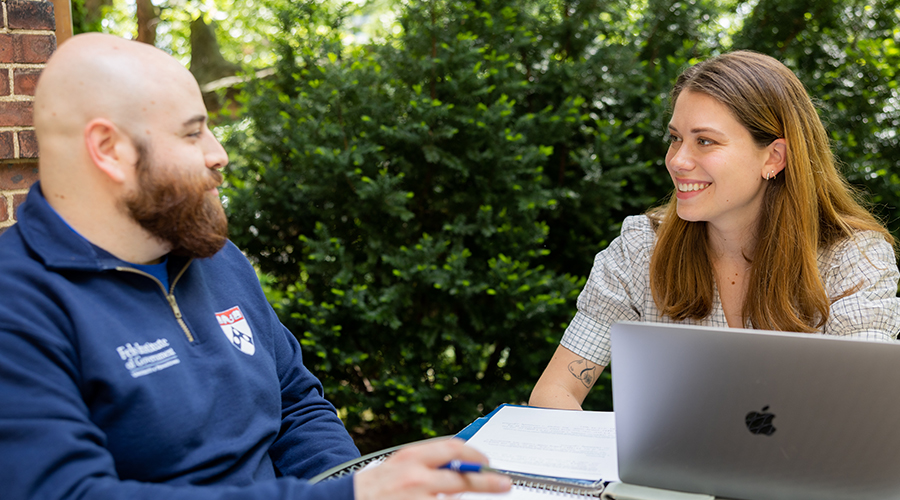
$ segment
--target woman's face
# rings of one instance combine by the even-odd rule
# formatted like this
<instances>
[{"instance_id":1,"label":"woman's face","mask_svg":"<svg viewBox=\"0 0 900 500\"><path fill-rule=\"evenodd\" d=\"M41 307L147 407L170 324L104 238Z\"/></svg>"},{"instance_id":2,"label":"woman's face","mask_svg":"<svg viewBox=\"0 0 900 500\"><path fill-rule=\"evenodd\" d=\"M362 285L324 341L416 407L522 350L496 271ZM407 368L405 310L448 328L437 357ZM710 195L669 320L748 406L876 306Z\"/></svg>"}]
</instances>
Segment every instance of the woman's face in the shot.
<instances>
[{"instance_id":1,"label":"woman's face","mask_svg":"<svg viewBox=\"0 0 900 500\"><path fill-rule=\"evenodd\" d=\"M780 172L781 167L773 164L773 155L778 156L775 144L761 148L756 145L750 133L732 114L726 106L708 95L685 90L677 98L669 126L670 144L666 157L666 166L675 185L678 217L688 221L705 221L719 231L744 231L755 226L761 212L767 172Z\"/></svg>"}]
</instances>

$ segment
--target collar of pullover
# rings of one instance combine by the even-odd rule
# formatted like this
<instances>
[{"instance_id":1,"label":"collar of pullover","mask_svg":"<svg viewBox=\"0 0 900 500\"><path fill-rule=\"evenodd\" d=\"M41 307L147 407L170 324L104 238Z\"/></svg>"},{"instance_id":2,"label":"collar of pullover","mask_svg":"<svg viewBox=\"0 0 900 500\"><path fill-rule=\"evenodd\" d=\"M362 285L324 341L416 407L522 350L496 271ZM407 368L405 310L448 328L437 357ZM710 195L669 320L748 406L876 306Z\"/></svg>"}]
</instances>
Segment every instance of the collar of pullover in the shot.
<instances>
[{"instance_id":1,"label":"collar of pullover","mask_svg":"<svg viewBox=\"0 0 900 500\"><path fill-rule=\"evenodd\" d=\"M40 188L40 183L36 182L30 190L26 200L19 208L17 215L17 227L29 248L50 268L86 271L100 271L113 270L119 267L131 267L133 265L114 256L105 250L91 243L72 229L55 211L46 200ZM188 259L170 256L169 263L181 267Z\"/></svg>"}]
</instances>

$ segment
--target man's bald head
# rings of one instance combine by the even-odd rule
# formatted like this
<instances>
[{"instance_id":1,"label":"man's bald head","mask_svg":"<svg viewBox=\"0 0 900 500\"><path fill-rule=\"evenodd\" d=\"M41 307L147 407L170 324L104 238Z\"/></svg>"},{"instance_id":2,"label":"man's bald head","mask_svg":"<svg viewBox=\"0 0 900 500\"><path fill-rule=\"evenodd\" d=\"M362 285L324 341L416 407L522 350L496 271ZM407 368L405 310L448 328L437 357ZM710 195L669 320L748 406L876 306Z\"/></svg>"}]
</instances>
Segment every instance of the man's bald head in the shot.
<instances>
[{"instance_id":1,"label":"man's bald head","mask_svg":"<svg viewBox=\"0 0 900 500\"><path fill-rule=\"evenodd\" d=\"M39 142L43 139L60 134L67 136L80 136L86 123L95 118L106 118L134 135L166 95L175 91L195 93L199 97L200 91L192 75L171 56L153 46L104 34L91 33L77 36L62 44L49 60L40 77L35 95L34 120Z\"/></svg>"},{"instance_id":2,"label":"man's bald head","mask_svg":"<svg viewBox=\"0 0 900 500\"><path fill-rule=\"evenodd\" d=\"M196 256L206 256L220 249L227 235L227 222L215 187L222 181L218 171L227 164L227 154L207 126L207 113L199 86L189 71L168 54L149 45L101 34L78 35L63 43L49 60L39 80L35 95L34 116L41 157L40 187L51 206L85 238L121 258L133 262L150 262L170 251Z\"/></svg>"}]
</instances>

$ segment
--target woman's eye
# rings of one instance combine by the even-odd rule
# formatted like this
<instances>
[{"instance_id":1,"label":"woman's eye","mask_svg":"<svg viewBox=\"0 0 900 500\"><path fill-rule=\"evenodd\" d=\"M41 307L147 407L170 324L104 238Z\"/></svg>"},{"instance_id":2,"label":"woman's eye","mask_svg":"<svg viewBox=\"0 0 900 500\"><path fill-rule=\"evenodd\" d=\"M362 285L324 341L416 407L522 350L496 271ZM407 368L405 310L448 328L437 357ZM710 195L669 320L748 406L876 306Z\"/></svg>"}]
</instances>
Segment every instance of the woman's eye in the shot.
<instances>
[{"instance_id":1,"label":"woman's eye","mask_svg":"<svg viewBox=\"0 0 900 500\"><path fill-rule=\"evenodd\" d=\"M667 142L671 143L672 142L677 142L681 140L680 138L674 135L670 134L669 134L667 138Z\"/></svg>"},{"instance_id":2,"label":"woman's eye","mask_svg":"<svg viewBox=\"0 0 900 500\"><path fill-rule=\"evenodd\" d=\"M696 142L700 145L711 145L715 143L711 140L702 138L699 138Z\"/></svg>"}]
</instances>

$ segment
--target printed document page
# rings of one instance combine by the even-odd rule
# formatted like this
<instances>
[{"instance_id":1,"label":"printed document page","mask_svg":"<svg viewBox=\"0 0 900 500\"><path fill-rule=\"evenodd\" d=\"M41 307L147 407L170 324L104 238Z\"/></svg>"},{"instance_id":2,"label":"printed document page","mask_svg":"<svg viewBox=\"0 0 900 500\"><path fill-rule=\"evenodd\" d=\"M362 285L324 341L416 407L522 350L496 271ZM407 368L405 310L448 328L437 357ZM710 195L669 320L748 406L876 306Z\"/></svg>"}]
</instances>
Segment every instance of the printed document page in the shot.
<instances>
[{"instance_id":1,"label":"printed document page","mask_svg":"<svg viewBox=\"0 0 900 500\"><path fill-rule=\"evenodd\" d=\"M490 418L466 443L483 453L489 458L491 468L547 476L576 479L618 481L614 412L608 412L558 410L529 407L505 406Z\"/></svg>"}]
</instances>

